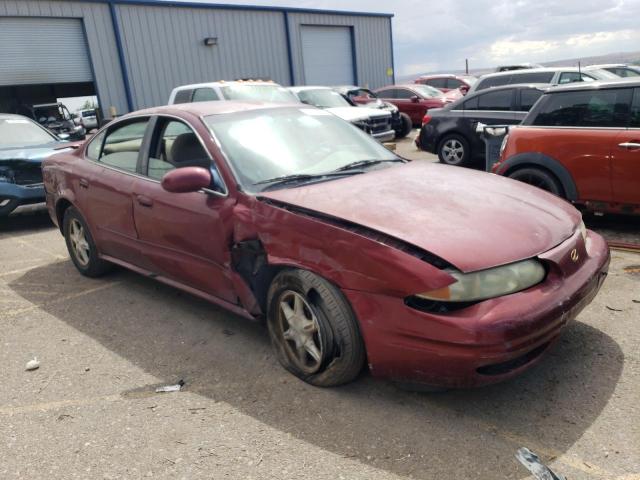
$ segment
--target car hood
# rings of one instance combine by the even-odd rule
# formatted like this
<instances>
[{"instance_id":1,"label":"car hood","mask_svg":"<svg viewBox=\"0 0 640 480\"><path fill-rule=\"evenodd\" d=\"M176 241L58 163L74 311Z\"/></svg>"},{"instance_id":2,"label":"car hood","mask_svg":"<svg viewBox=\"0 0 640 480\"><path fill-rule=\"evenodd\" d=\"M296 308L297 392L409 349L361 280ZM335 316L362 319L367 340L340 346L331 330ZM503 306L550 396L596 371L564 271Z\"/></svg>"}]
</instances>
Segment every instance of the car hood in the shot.
<instances>
[{"instance_id":1,"label":"car hood","mask_svg":"<svg viewBox=\"0 0 640 480\"><path fill-rule=\"evenodd\" d=\"M42 145L23 147L18 147L0 148L0 162L10 160L18 160L36 162L40 162L49 156L60 152L62 147L64 147L64 142L55 142Z\"/></svg>"},{"instance_id":2,"label":"car hood","mask_svg":"<svg viewBox=\"0 0 640 480\"><path fill-rule=\"evenodd\" d=\"M360 107L336 107L328 108L325 110L345 120L352 122L371 118L390 117L390 112L372 108Z\"/></svg>"},{"instance_id":3,"label":"car hood","mask_svg":"<svg viewBox=\"0 0 640 480\"><path fill-rule=\"evenodd\" d=\"M534 187L496 175L420 161L410 163L326 182L262 193L260 197L304 208L308 211L348 221L402 240L438 256L464 272L480 270L534 257L554 247L572 235L580 221L580 213L568 203Z\"/></svg>"}]
</instances>

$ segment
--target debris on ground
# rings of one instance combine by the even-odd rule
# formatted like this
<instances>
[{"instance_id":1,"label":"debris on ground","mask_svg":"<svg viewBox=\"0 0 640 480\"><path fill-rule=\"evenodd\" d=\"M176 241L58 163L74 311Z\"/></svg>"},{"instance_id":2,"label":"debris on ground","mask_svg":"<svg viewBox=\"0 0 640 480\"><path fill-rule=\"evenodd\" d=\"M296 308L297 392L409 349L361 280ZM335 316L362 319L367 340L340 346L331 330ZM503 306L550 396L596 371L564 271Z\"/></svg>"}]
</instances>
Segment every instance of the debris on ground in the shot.
<instances>
[{"instance_id":1,"label":"debris on ground","mask_svg":"<svg viewBox=\"0 0 640 480\"><path fill-rule=\"evenodd\" d=\"M236 333L230 330L226 329L224 331L223 329L223 334L227 336L231 336L235 334Z\"/></svg>"},{"instance_id":2,"label":"debris on ground","mask_svg":"<svg viewBox=\"0 0 640 480\"><path fill-rule=\"evenodd\" d=\"M608 306L607 304L606 307L606 308L611 311L617 312L621 312L624 310Z\"/></svg>"},{"instance_id":3,"label":"debris on ground","mask_svg":"<svg viewBox=\"0 0 640 480\"><path fill-rule=\"evenodd\" d=\"M156 388L155 391L157 393L163 393L179 391L181 390L185 383L184 380L180 380L177 384L161 386Z\"/></svg>"},{"instance_id":4,"label":"debris on ground","mask_svg":"<svg viewBox=\"0 0 640 480\"><path fill-rule=\"evenodd\" d=\"M515 456L520 462L533 476L537 480L566 480L566 477L555 473L541 462L539 457L524 446L517 451Z\"/></svg>"},{"instance_id":5,"label":"debris on ground","mask_svg":"<svg viewBox=\"0 0 640 480\"><path fill-rule=\"evenodd\" d=\"M32 371L37 369L40 367L40 363L37 359L35 356L33 359L26 363L25 370L28 371Z\"/></svg>"},{"instance_id":6,"label":"debris on ground","mask_svg":"<svg viewBox=\"0 0 640 480\"><path fill-rule=\"evenodd\" d=\"M632 302L635 303L640 304L640 300L633 299Z\"/></svg>"}]
</instances>

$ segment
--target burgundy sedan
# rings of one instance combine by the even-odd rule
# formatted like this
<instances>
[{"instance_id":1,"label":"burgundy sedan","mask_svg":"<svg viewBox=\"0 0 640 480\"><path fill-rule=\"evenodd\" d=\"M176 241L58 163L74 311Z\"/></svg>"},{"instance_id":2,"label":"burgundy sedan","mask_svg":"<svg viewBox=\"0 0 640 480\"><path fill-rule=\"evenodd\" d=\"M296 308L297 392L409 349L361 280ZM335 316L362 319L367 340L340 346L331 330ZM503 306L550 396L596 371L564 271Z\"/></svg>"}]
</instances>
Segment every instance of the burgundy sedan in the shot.
<instances>
[{"instance_id":1,"label":"burgundy sedan","mask_svg":"<svg viewBox=\"0 0 640 480\"><path fill-rule=\"evenodd\" d=\"M373 375L432 386L463 387L494 383L518 374L538 361L567 325L595 296L608 270L609 251L602 237L584 228L579 212L569 204L537 188L502 177L424 162L406 162L352 125L327 112L308 106L229 102L206 102L155 108L127 115L109 124L75 151L57 154L44 161L43 172L49 213L63 234L73 262L81 274L92 277L106 273L114 263L218 304L244 317L265 319L276 354L283 367L305 381L320 387L353 381L367 364Z\"/></svg>"},{"instance_id":2,"label":"burgundy sedan","mask_svg":"<svg viewBox=\"0 0 640 480\"><path fill-rule=\"evenodd\" d=\"M391 103L397 106L400 111L407 114L411 119L414 126L420 126L424 116L429 109L440 108L462 96L461 92L457 90L450 91L446 94L435 88L425 85L411 84L409 85L394 85L380 88L374 91L377 96L384 101Z\"/></svg>"}]
</instances>

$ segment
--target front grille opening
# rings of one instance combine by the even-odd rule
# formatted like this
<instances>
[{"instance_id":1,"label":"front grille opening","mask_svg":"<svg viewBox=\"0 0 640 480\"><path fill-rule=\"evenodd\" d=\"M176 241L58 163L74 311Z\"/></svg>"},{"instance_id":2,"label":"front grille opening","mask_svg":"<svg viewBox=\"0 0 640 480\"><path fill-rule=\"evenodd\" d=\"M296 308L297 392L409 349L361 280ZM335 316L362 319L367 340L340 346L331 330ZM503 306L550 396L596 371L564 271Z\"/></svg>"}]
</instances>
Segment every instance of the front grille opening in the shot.
<instances>
[{"instance_id":1,"label":"front grille opening","mask_svg":"<svg viewBox=\"0 0 640 480\"><path fill-rule=\"evenodd\" d=\"M411 308L430 313L441 314L445 314L458 311L479 303L479 301L463 302L450 302L430 300L415 296L405 298L405 304Z\"/></svg>"},{"instance_id":2,"label":"front grille opening","mask_svg":"<svg viewBox=\"0 0 640 480\"><path fill-rule=\"evenodd\" d=\"M478 367L477 372L478 374L490 376L503 375L511 372L529 363L541 355L546 349L549 346L550 342L548 342L523 355L506 362Z\"/></svg>"}]
</instances>

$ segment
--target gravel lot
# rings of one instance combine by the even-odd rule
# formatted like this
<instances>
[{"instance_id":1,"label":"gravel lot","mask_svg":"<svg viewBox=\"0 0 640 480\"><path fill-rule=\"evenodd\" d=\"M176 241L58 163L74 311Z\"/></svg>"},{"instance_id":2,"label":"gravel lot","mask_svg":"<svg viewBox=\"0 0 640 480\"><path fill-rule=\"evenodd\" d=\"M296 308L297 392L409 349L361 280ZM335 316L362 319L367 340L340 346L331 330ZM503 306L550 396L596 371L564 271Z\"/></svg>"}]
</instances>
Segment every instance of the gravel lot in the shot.
<instances>
[{"instance_id":1,"label":"gravel lot","mask_svg":"<svg viewBox=\"0 0 640 480\"><path fill-rule=\"evenodd\" d=\"M517 447L528 446L570 479L640 480L640 328L640 274L624 268L640 264L640 254L614 251L609 277L599 295L538 366L514 381L483 389L430 394L408 392L364 374L357 382L341 388L319 389L304 384L283 370L272 355L265 328L141 276L122 270L96 281L79 276L68 259L63 239L43 211L32 210L1 221L0 228L0 362L3 366L0 393L0 479L125 478L350 479L525 479L528 475L513 457ZM640 222L627 219L594 219L594 226L610 235L640 242ZM154 387L182 379L187 383L181 392L157 394ZM407 139L398 148L416 158L432 159L419 154ZM35 356L41 363L40 369L27 373L24 364Z\"/></svg>"}]
</instances>

